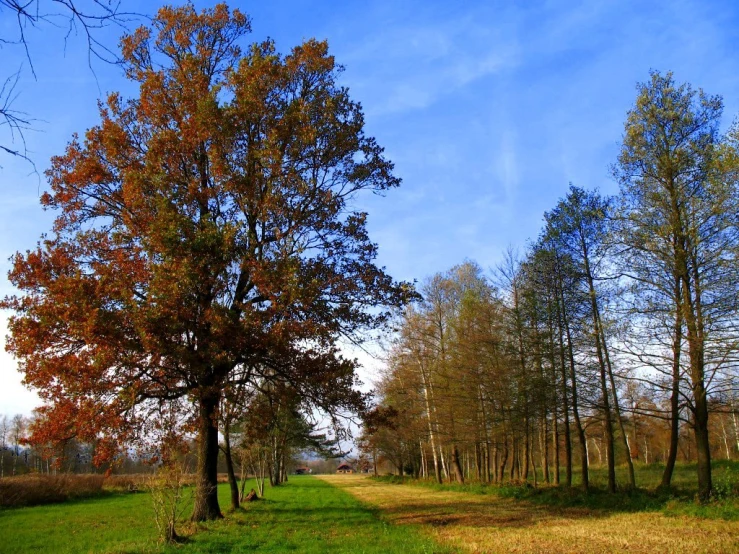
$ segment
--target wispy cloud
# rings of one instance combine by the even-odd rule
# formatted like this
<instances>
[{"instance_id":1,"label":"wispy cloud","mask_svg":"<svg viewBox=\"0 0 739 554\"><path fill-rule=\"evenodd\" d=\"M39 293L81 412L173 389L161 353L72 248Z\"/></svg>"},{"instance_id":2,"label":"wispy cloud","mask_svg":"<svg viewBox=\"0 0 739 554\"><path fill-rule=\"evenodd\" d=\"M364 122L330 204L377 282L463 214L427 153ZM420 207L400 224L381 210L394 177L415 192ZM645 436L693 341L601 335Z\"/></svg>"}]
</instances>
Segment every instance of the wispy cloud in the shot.
<instances>
[{"instance_id":1,"label":"wispy cloud","mask_svg":"<svg viewBox=\"0 0 739 554\"><path fill-rule=\"evenodd\" d=\"M352 87L364 98L369 98L367 112L370 117L385 116L407 111L427 108L437 101L482 78L515 66L518 62L519 48L515 40L506 39L494 27L482 22L475 14L466 13L453 19L420 23L396 22L374 33L372 39L342 52L342 60L349 69L348 73Z\"/></svg>"}]
</instances>

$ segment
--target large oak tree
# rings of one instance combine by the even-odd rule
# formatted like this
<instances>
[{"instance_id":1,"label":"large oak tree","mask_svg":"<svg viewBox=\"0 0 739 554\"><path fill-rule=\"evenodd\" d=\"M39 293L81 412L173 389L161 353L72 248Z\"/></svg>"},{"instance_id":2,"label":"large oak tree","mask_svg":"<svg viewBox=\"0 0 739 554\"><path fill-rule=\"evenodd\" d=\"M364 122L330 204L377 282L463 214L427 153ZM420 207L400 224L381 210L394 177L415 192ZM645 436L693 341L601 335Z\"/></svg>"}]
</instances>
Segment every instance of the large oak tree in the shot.
<instances>
[{"instance_id":1,"label":"large oak tree","mask_svg":"<svg viewBox=\"0 0 739 554\"><path fill-rule=\"evenodd\" d=\"M192 6L161 9L149 28L142 27L122 40L122 58L127 77L139 84L139 97L128 100L112 93L100 110L101 123L71 141L63 155L54 158L48 174L51 190L41 198L44 206L57 212L53 231L33 250L16 256L10 279L23 293L4 302L17 313L11 320L8 348L18 359L27 384L38 389L45 402L34 430L34 441L49 443L73 437L95 443L98 463L112 459L120 447L146 434L157 422L150 417L165 402L188 400L199 443L198 485L193 520L204 520L221 516L215 487L218 450L217 411L225 386L273 378L289 382L315 406L356 406L354 362L338 354L337 340L381 325L389 308L404 303L411 287L393 281L375 262L376 250L366 231L366 213L351 211L351 200L363 191L383 192L400 184L375 140L364 134L361 108L336 81L340 71L324 42L308 40L283 57L269 40L241 50L238 42L251 30L248 17L223 5L197 14Z\"/></svg>"}]
</instances>

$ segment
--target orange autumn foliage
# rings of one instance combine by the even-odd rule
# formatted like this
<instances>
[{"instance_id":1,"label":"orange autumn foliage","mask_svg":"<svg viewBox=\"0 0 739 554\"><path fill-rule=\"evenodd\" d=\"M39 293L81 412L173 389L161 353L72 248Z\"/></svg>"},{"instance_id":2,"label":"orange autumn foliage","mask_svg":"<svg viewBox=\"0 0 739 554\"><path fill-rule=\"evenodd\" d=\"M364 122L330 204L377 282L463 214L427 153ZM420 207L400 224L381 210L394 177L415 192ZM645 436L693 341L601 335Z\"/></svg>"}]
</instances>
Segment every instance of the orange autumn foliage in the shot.
<instances>
[{"instance_id":1,"label":"orange autumn foliage","mask_svg":"<svg viewBox=\"0 0 739 554\"><path fill-rule=\"evenodd\" d=\"M198 435L200 480L193 519L209 519L221 515L214 487L218 452L217 408L225 386L277 378L294 386L311 406L328 409L360 407L363 397L354 391L356 362L339 355L337 339L381 326L392 307L402 305L413 294L410 285L393 281L374 261L378 250L367 234L365 213L352 211L349 203L362 191L383 192L400 184L374 139L364 134L361 108L336 81L340 71L324 42L309 40L282 57L270 40L241 49L238 42L251 30L248 17L223 5L198 13L190 6L161 9L149 28L143 27L121 40L126 76L139 85L139 97L126 100L114 92L100 108L100 123L72 141L47 172L50 186L41 203L56 213L53 232L33 250L15 255L10 278L22 294L6 299L3 306L14 310L7 349L18 359L27 384L37 389L44 401L31 441L48 445L73 437L94 443L97 463L110 461L124 444L174 432L160 416L164 406L180 411Z\"/></svg>"}]
</instances>

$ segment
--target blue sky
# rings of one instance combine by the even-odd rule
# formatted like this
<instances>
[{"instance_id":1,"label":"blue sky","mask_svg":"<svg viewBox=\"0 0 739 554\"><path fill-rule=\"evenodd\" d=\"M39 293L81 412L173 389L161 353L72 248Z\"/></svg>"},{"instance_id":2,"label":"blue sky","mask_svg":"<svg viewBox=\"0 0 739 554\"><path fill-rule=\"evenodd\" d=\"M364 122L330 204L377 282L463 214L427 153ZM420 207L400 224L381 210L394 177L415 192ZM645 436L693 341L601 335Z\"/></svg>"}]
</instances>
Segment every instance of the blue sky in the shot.
<instances>
[{"instance_id":1,"label":"blue sky","mask_svg":"<svg viewBox=\"0 0 739 554\"><path fill-rule=\"evenodd\" d=\"M420 279L470 258L487 268L495 265L508 245L522 247L539 232L543 213L565 194L569 183L613 193L617 190L607 168L615 161L626 112L634 102L636 82L647 80L649 70L674 71L676 79L724 96L726 127L739 112L739 3L734 1L662 1L390 2L275 1L230 3L252 16L254 41L272 36L281 52L307 38L327 39L338 62L347 67L341 79L365 110L367 131L384 146L404 184L384 198L360 198L357 206L368 211L371 236L380 246L380 262L398 279ZM94 74L88 66L84 41L73 35L65 46L63 30L47 27L28 31L30 51L37 77L32 77L23 51L8 44L0 48L0 79L24 66L14 107L34 117L36 130L25 137L41 176L32 174L29 164L0 154L0 295L14 292L5 278L12 253L33 247L41 234L50 230L52 215L41 210L37 199L46 186L42 173L52 155L61 153L73 132L82 133L97 122L96 100L103 94L117 89L130 96L136 92L115 67L93 62ZM4 351L0 356L0 414L30 413L37 398L21 386L15 363ZM0 38L14 32L15 22L8 12L0 11ZM155 2L122 1L134 11L153 13ZM111 46L117 43L118 29L109 29L105 35ZM3 346L7 313L0 318ZM0 140L7 144L7 133L0 127ZM198 9L211 4L196 1Z\"/></svg>"}]
</instances>

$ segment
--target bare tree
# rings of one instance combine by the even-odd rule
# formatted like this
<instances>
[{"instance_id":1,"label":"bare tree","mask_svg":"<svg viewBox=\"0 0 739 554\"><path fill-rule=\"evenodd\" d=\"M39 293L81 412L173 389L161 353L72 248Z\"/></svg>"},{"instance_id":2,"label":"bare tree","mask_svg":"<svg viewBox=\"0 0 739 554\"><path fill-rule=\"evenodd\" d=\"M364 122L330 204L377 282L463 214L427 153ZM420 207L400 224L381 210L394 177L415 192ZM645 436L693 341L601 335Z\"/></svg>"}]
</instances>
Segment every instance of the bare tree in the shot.
<instances>
[{"instance_id":1,"label":"bare tree","mask_svg":"<svg viewBox=\"0 0 739 554\"><path fill-rule=\"evenodd\" d=\"M7 440L10 428L10 421L7 415L3 414L0 418L0 478L4 477L4 458L5 452L7 448Z\"/></svg>"}]
</instances>

